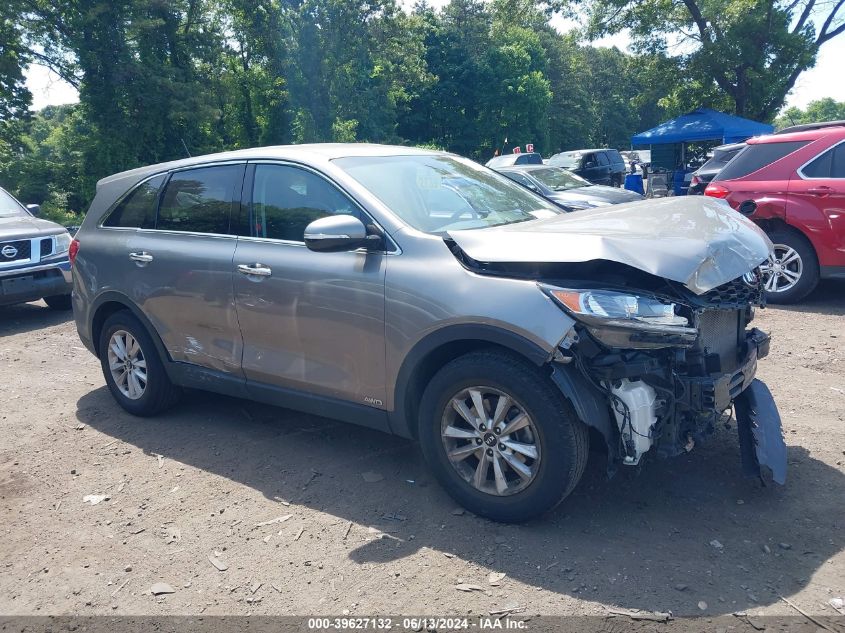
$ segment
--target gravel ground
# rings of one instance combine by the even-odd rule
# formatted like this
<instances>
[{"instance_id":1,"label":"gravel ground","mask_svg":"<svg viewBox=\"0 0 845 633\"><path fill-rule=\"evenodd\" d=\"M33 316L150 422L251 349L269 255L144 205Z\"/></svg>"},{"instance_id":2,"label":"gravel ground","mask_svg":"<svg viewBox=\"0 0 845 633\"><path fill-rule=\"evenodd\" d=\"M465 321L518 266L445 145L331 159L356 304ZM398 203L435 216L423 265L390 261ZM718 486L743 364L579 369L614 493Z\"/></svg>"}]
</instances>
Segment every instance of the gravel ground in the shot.
<instances>
[{"instance_id":1,"label":"gravel ground","mask_svg":"<svg viewBox=\"0 0 845 633\"><path fill-rule=\"evenodd\" d=\"M606 480L602 454L594 453L584 479L570 498L550 516L523 526L498 525L462 512L431 479L414 444L364 429L232 398L193 392L175 409L156 419L135 419L118 408L104 386L98 362L80 345L70 318L36 303L0 309L0 375L3 437L0 443L0 507L3 516L0 546L0 614L440 614L485 614L498 608L520 607L530 614L602 614L609 608L644 609L716 616L742 610L755 614L795 614L778 596L784 596L809 614L836 615L828 601L845 593L845 284L826 284L800 307L761 310L755 324L773 333L772 355L761 363L760 375L771 386L784 418L790 468L786 487L768 486L741 477L735 427L721 430L709 443L674 461L657 461ZM149 589L165 582L174 592L153 597ZM100 503L84 502L85 495L106 495Z\"/></svg>"}]
</instances>

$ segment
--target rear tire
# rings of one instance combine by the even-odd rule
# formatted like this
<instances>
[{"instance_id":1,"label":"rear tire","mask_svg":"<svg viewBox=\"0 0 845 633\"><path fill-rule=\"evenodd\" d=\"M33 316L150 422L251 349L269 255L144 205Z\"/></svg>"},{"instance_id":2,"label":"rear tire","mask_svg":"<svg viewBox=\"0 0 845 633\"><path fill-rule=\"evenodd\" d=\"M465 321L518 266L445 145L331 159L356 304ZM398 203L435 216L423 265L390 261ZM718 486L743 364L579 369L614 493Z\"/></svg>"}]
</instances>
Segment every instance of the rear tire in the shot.
<instances>
[{"instance_id":1,"label":"rear tire","mask_svg":"<svg viewBox=\"0 0 845 633\"><path fill-rule=\"evenodd\" d=\"M501 522L521 522L545 514L570 494L583 474L589 451L588 428L579 420L568 402L540 369L516 355L496 350L469 353L450 362L437 373L426 388L421 401L418 435L424 455L439 482L456 501L477 515ZM479 433L481 421L476 415L478 399L487 421ZM496 420L499 400L504 397L503 412Z\"/></svg>"},{"instance_id":2,"label":"rear tire","mask_svg":"<svg viewBox=\"0 0 845 633\"><path fill-rule=\"evenodd\" d=\"M775 260L762 265L767 301L774 304L791 304L802 300L814 290L818 283L820 274L817 256L810 242L798 232L787 229L776 229L767 233L775 248ZM773 286L778 287L775 291L768 289ZM774 274L776 281L771 281Z\"/></svg>"},{"instance_id":3,"label":"rear tire","mask_svg":"<svg viewBox=\"0 0 845 633\"><path fill-rule=\"evenodd\" d=\"M43 298L48 307L53 310L62 311L72 310L72 305L71 294L65 295L57 295Z\"/></svg>"},{"instance_id":4,"label":"rear tire","mask_svg":"<svg viewBox=\"0 0 845 633\"><path fill-rule=\"evenodd\" d=\"M181 390L171 383L150 334L141 322L129 310L121 310L108 317L101 331L98 348L102 368L106 383L113 396L120 406L133 415L144 417L153 416L173 406L181 395Z\"/></svg>"}]
</instances>

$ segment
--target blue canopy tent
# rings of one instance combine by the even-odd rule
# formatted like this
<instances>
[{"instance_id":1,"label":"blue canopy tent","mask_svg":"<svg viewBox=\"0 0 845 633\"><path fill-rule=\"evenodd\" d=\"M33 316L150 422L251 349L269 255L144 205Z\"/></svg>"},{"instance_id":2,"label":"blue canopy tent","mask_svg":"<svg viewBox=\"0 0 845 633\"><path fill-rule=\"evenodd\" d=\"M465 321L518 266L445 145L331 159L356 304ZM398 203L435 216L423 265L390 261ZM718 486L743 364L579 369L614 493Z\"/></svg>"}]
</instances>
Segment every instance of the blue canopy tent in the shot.
<instances>
[{"instance_id":1,"label":"blue canopy tent","mask_svg":"<svg viewBox=\"0 0 845 633\"><path fill-rule=\"evenodd\" d=\"M701 108L663 123L649 130L634 135L631 140L632 145L637 146L659 144L668 144L712 140L721 140L724 144L740 142L757 135L770 134L774 131L773 126L706 108Z\"/></svg>"},{"instance_id":2,"label":"blue canopy tent","mask_svg":"<svg viewBox=\"0 0 845 633\"><path fill-rule=\"evenodd\" d=\"M695 142L714 141L720 144L735 143L743 141L753 136L771 134L774 130L773 126L706 108L700 108L665 122L651 129L632 136L631 141L633 147L648 146L651 150L651 166L676 171L673 180L676 195L683 193L684 173L688 171L686 167L685 144Z\"/></svg>"}]
</instances>

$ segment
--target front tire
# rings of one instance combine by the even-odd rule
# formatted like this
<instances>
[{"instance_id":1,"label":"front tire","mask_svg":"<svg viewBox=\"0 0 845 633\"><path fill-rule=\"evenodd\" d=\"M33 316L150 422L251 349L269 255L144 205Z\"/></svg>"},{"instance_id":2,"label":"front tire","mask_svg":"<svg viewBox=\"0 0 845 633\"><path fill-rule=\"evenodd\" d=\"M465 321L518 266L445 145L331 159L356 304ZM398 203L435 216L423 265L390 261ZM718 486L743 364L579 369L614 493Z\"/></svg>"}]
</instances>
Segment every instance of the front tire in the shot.
<instances>
[{"instance_id":1,"label":"front tire","mask_svg":"<svg viewBox=\"0 0 845 633\"><path fill-rule=\"evenodd\" d=\"M113 396L120 406L133 415L146 417L155 415L174 405L182 392L170 382L151 336L144 326L130 311L122 310L111 315L104 323L99 340L99 356L106 383Z\"/></svg>"},{"instance_id":2,"label":"front tire","mask_svg":"<svg viewBox=\"0 0 845 633\"><path fill-rule=\"evenodd\" d=\"M817 286L820 276L819 266L816 254L812 246L804 236L794 231L785 229L777 229L767 233L774 246L774 257L761 266L767 301L774 304L786 304L795 303L805 298Z\"/></svg>"},{"instance_id":3,"label":"front tire","mask_svg":"<svg viewBox=\"0 0 845 633\"><path fill-rule=\"evenodd\" d=\"M419 437L423 452L438 481L456 501L477 515L501 522L520 522L542 515L554 508L572 491L582 475L587 461L589 442L587 428L577 417L569 404L541 370L516 355L495 350L468 353L448 363L431 380L422 397L419 422Z\"/></svg>"}]
</instances>

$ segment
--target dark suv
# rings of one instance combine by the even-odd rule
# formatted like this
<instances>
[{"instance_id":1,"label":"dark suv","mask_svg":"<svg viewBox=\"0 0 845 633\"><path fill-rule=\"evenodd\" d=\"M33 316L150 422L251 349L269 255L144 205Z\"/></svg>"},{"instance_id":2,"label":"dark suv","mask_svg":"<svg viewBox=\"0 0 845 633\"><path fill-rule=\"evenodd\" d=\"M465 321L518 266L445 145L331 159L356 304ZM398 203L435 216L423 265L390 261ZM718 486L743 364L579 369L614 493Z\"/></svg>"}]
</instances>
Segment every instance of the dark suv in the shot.
<instances>
[{"instance_id":1,"label":"dark suv","mask_svg":"<svg viewBox=\"0 0 845 633\"><path fill-rule=\"evenodd\" d=\"M755 377L758 360L768 354L769 336L749 325L761 293L753 272L768 256L771 244L758 227L721 203L705 198L674 198L564 214L550 202L497 173L459 156L405 147L331 144L260 148L193 158L125 172L102 180L73 246L74 314L81 341L100 359L106 383L117 402L134 415L154 415L175 403L183 386L268 402L417 439L433 471L446 490L475 514L515 522L551 509L573 489L584 471L591 435L607 449L609 470L638 464L644 459L685 454L709 435L735 404L743 459L751 474L769 466L775 480L784 483L786 455L777 409L767 387Z\"/></svg>"},{"instance_id":2,"label":"dark suv","mask_svg":"<svg viewBox=\"0 0 845 633\"><path fill-rule=\"evenodd\" d=\"M548 164L566 169L586 179L595 184L604 184L618 187L622 185L626 171L626 166L624 160L618 150L604 148L602 149L586 149L563 152L554 155L548 160Z\"/></svg>"}]
</instances>

